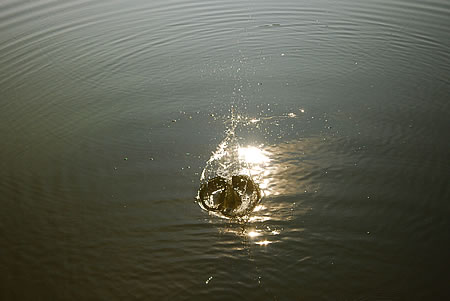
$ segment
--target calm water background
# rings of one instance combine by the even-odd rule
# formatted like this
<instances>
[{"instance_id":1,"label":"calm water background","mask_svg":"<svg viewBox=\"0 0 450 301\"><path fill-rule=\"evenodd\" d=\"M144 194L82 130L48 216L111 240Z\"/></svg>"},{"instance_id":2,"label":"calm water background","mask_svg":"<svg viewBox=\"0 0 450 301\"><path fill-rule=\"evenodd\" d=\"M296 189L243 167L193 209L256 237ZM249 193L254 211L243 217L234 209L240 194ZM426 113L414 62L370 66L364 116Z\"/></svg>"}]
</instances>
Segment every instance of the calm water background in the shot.
<instances>
[{"instance_id":1,"label":"calm water background","mask_svg":"<svg viewBox=\"0 0 450 301\"><path fill-rule=\"evenodd\" d=\"M0 203L0 300L230 300L237 297L241 300L442 300L450 295L450 154L449 132L450 126L450 2L446 0L298 1L177 0L169 1L6 1L0 2ZM256 146L268 156L265 178L269 193L262 201L263 207L245 224L208 215L194 201L203 167L230 127L232 105L244 121L235 130L242 146Z\"/></svg>"}]
</instances>

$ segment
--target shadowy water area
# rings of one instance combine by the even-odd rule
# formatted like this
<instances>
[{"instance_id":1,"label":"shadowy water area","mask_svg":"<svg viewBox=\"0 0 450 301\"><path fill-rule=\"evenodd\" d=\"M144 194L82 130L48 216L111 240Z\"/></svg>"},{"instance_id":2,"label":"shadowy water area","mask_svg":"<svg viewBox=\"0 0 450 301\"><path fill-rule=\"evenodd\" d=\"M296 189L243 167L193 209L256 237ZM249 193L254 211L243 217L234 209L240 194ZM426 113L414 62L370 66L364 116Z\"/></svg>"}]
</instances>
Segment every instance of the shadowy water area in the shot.
<instances>
[{"instance_id":1,"label":"shadowy water area","mask_svg":"<svg viewBox=\"0 0 450 301\"><path fill-rule=\"evenodd\" d=\"M24 1L12 0L0 2L0 300L444 300L450 297L450 143L447 135L450 128L450 2L437 0L309 1L120 0ZM252 184L246 203L231 192L229 201L242 206L241 211L211 212L197 202L201 184L217 176L230 179L221 189ZM234 174L245 175L234 182L230 180Z\"/></svg>"}]
</instances>

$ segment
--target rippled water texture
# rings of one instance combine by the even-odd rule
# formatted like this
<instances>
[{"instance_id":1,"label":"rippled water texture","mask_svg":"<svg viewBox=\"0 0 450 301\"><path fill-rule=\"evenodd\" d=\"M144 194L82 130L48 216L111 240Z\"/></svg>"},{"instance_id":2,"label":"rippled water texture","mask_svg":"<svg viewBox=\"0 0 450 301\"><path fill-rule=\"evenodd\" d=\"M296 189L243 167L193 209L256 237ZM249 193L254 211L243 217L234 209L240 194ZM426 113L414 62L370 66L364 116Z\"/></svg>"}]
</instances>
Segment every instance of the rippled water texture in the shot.
<instances>
[{"instance_id":1,"label":"rippled water texture","mask_svg":"<svg viewBox=\"0 0 450 301\"><path fill-rule=\"evenodd\" d=\"M0 300L446 300L450 295L450 188L449 123L450 67L450 3L446 0L239 1L157 0L108 1L104 0L42 1L1 0L0 4L0 237ZM262 200L246 219L227 219L208 214L195 201L204 171L233 128L237 158L246 162L244 166L261 188Z\"/></svg>"}]
</instances>

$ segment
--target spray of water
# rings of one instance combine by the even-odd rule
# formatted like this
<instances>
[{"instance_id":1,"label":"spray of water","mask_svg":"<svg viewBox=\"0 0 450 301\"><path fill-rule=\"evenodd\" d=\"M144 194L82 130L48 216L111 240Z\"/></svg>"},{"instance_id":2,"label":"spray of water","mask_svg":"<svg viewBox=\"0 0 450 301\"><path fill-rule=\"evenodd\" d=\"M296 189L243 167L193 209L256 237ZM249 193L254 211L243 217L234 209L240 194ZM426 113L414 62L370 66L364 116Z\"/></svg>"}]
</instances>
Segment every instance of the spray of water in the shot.
<instances>
[{"instance_id":1,"label":"spray of water","mask_svg":"<svg viewBox=\"0 0 450 301\"><path fill-rule=\"evenodd\" d=\"M198 192L197 201L202 208L214 214L226 217L241 217L249 214L261 200L261 192L258 183L254 181L251 171L251 167L247 157L242 154L242 148L234 132L240 121L240 117L236 114L234 109L232 109L231 127L227 130L225 139L220 143L207 162L200 179L201 185Z\"/></svg>"}]
</instances>

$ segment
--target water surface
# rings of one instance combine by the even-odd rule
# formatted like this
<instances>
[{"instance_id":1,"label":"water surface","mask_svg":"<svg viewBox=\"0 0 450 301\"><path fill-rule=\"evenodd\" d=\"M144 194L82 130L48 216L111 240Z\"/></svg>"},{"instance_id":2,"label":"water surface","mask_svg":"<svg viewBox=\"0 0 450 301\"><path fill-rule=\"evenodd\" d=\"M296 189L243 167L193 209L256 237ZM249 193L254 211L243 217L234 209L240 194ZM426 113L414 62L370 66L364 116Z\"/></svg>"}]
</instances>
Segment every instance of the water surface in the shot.
<instances>
[{"instance_id":1,"label":"water surface","mask_svg":"<svg viewBox=\"0 0 450 301\"><path fill-rule=\"evenodd\" d=\"M167 1L25 1L13 0L0 3L0 158L0 234L0 300L123 300L131 299L154 300L358 300L441 300L449 296L450 206L449 108L450 82L450 2L437 0L309 1L198 1L177 0ZM233 124L242 155L251 162L265 195L261 203L245 222L210 215L194 203L202 172Z\"/></svg>"}]
</instances>

